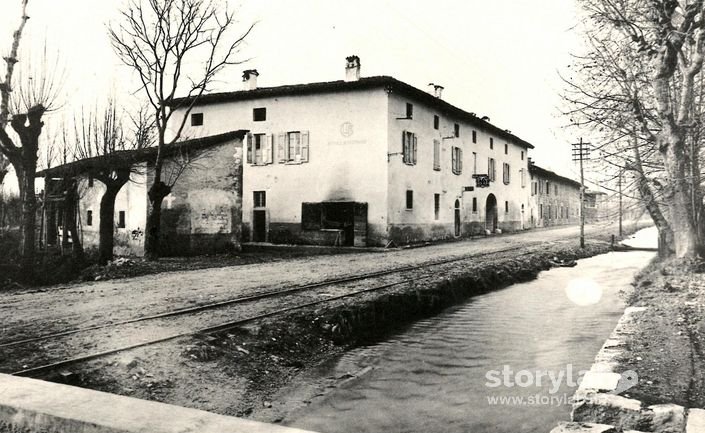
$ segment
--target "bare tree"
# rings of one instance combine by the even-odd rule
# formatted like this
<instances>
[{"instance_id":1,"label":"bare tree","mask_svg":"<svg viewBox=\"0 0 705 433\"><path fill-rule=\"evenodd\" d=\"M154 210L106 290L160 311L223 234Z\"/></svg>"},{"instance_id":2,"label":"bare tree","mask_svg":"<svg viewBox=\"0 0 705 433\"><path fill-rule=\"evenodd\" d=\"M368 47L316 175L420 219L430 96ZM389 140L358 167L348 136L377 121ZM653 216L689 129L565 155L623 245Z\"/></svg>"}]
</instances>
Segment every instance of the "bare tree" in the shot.
<instances>
[{"instance_id":1,"label":"bare tree","mask_svg":"<svg viewBox=\"0 0 705 433\"><path fill-rule=\"evenodd\" d=\"M137 170L129 153L121 152L125 157L118 157L118 152L149 147L152 143L154 124L151 117L147 115L147 110L143 107L130 117L132 137L126 137L130 132L124 124L124 119L113 99L109 98L103 110L97 108L88 114L82 112L80 119L73 120L76 127L74 154L75 160L91 160L90 164L79 167L81 172L105 184L105 190L101 198L99 214L99 264L103 265L113 259L115 220L115 201L119 192Z\"/></svg>"},{"instance_id":2,"label":"bare tree","mask_svg":"<svg viewBox=\"0 0 705 433\"><path fill-rule=\"evenodd\" d=\"M578 63L582 69L579 73L586 79L574 86L572 100L584 123L595 127L605 140L604 145L614 164L633 171L637 177L637 184L646 206L665 239L670 238L677 257L690 258L703 254L705 247L703 232L703 198L699 160L701 152L701 112L697 107L704 101L696 89L700 82L705 51L705 12L703 0L580 0L587 14L585 23L589 52Z\"/></svg>"},{"instance_id":3,"label":"bare tree","mask_svg":"<svg viewBox=\"0 0 705 433\"><path fill-rule=\"evenodd\" d=\"M216 75L227 66L240 63L235 58L240 46L255 25L250 26L245 32L232 37L231 32L235 25L234 13L227 10L221 12L211 0L132 0L122 12L121 23L109 30L113 46L119 58L136 72L141 82L141 90L146 96L154 112L158 150L154 166L154 180L148 192L151 208L148 216L145 242L145 256L150 259L158 258L162 201L171 191L171 187L163 180L164 147L175 143L181 138L182 132L191 111L200 96L207 92ZM178 91L187 94L185 106L169 107L168 102L174 99ZM181 118L171 118L176 109L183 109ZM170 126L171 135L167 139L167 130ZM189 67L196 64L202 67Z\"/></svg>"},{"instance_id":4,"label":"bare tree","mask_svg":"<svg viewBox=\"0 0 705 433\"><path fill-rule=\"evenodd\" d=\"M4 81L0 83L0 151L12 165L18 180L22 205L22 217L21 264L24 275L31 275L35 253L36 204L35 187L35 178L38 156L39 140L44 124L42 118L56 100L58 85L50 71L46 68L28 72L29 76L15 77L15 67L18 62L18 52L22 36L27 20L27 0L21 0L22 9L20 25L13 34L10 52L4 59L6 65ZM8 123L16 135L16 138L11 137L7 130Z\"/></svg>"}]
</instances>

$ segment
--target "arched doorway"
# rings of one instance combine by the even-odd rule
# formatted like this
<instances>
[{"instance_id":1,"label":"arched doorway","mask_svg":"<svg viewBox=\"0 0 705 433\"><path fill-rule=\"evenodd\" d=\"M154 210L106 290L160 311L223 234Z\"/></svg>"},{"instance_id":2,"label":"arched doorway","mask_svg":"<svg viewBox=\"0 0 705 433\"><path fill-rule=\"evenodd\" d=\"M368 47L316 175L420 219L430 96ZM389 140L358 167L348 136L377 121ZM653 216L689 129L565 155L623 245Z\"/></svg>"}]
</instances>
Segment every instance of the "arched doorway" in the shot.
<instances>
[{"instance_id":1,"label":"arched doorway","mask_svg":"<svg viewBox=\"0 0 705 433\"><path fill-rule=\"evenodd\" d=\"M486 230L493 232L497 229L498 220L497 203L496 197L492 194L489 194L486 201L486 211L485 220Z\"/></svg>"},{"instance_id":2,"label":"arched doorway","mask_svg":"<svg viewBox=\"0 0 705 433\"><path fill-rule=\"evenodd\" d=\"M461 233L460 218L460 204L459 200L455 200L454 215L454 224L455 229L454 233L456 237L459 237Z\"/></svg>"}]
</instances>

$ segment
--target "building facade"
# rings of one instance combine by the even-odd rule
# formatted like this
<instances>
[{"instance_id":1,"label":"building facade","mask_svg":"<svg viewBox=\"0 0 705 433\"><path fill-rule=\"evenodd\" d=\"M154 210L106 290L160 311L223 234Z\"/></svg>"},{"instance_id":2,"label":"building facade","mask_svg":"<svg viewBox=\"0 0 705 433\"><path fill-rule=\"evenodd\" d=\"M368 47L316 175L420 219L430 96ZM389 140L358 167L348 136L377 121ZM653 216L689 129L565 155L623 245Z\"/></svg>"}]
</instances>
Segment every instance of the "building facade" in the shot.
<instances>
[{"instance_id":1,"label":"building facade","mask_svg":"<svg viewBox=\"0 0 705 433\"><path fill-rule=\"evenodd\" d=\"M249 130L245 146L242 213L244 241L366 246L371 245L405 244L527 228L529 223L528 151L532 145L489 121L451 105L441 98L442 86L434 86L431 94L389 77L360 78L360 60L354 56L347 59L346 80L265 88L257 88L257 71L244 71L245 90L201 96L198 100L176 99L171 104L177 120L193 102L189 121L181 134L188 137L206 137L236 128Z\"/></svg>"},{"instance_id":2,"label":"building facade","mask_svg":"<svg viewBox=\"0 0 705 433\"><path fill-rule=\"evenodd\" d=\"M545 227L558 225L575 224L580 223L580 183L530 163L529 168L531 187L530 192L529 221L529 227Z\"/></svg>"},{"instance_id":3,"label":"building facade","mask_svg":"<svg viewBox=\"0 0 705 433\"><path fill-rule=\"evenodd\" d=\"M162 255L206 254L235 250L241 248L242 175L243 141L246 131L234 131L199 139L194 139L177 143L166 149L163 170L163 181L173 186L170 194L164 199L162 207L159 250ZM106 188L100 181L94 180L90 173L97 168L130 162L130 179L120 190L115 199L114 250L115 255L143 255L147 216L149 209L148 190L153 181L156 147L138 150L117 152L104 156L86 159L42 171L39 175L49 177L72 176L77 179L79 200L77 221L85 248L99 247L100 203Z\"/></svg>"}]
</instances>

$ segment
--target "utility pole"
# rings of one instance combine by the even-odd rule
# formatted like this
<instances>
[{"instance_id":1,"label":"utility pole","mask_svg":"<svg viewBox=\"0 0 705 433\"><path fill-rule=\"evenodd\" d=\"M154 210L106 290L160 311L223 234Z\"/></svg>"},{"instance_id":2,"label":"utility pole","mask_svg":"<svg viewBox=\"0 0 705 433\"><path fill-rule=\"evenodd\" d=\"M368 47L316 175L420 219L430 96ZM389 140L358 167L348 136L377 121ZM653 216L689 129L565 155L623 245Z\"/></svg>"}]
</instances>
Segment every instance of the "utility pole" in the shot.
<instances>
[{"instance_id":1,"label":"utility pole","mask_svg":"<svg viewBox=\"0 0 705 433\"><path fill-rule=\"evenodd\" d=\"M620 170L619 175L618 181L619 201L619 236L621 240L623 233L623 207L622 184L622 178L623 170Z\"/></svg>"},{"instance_id":2,"label":"utility pole","mask_svg":"<svg viewBox=\"0 0 705 433\"><path fill-rule=\"evenodd\" d=\"M580 194L580 216L581 220L580 231L580 247L585 248L584 230L585 220L585 214L584 197L585 191L584 180L583 159L589 159L589 147L590 143L584 143L581 136L579 143L572 143L573 157L573 161L579 161L580 165L580 181L581 185Z\"/></svg>"}]
</instances>

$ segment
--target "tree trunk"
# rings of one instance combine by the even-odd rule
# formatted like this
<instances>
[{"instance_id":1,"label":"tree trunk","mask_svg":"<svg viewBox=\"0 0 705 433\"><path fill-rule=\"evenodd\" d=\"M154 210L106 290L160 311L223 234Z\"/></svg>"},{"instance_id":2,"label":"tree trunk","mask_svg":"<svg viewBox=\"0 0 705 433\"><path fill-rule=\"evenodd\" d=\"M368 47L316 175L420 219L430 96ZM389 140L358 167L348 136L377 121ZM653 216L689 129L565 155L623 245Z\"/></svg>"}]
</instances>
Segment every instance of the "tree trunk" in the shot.
<instances>
[{"instance_id":1,"label":"tree trunk","mask_svg":"<svg viewBox=\"0 0 705 433\"><path fill-rule=\"evenodd\" d=\"M669 220L673 233L673 244L676 257L681 258L694 258L702 252L700 234L694 218L695 212L692 201L693 185L690 185L688 173L690 173L686 156L684 151L685 146L683 134L675 128L665 127L660 138L663 142L660 147L665 169L669 180L665 198L668 202Z\"/></svg>"},{"instance_id":2,"label":"tree trunk","mask_svg":"<svg viewBox=\"0 0 705 433\"><path fill-rule=\"evenodd\" d=\"M114 239L114 226L115 204L116 197L122 185L116 188L114 185L106 184L106 190L102 197L100 207L99 238L99 265L106 265L109 261L113 259Z\"/></svg>"},{"instance_id":3,"label":"tree trunk","mask_svg":"<svg viewBox=\"0 0 705 433\"><path fill-rule=\"evenodd\" d=\"M171 187L156 179L155 182L150 189L148 194L151 205L151 210L147 219L147 225L145 239L145 257L149 260L155 260L159 258L159 246L161 219L161 209L163 200L171 191Z\"/></svg>"},{"instance_id":4,"label":"tree trunk","mask_svg":"<svg viewBox=\"0 0 705 433\"><path fill-rule=\"evenodd\" d=\"M66 231L70 234L72 242L72 253L75 263L79 268L83 267L85 260L84 252L80 236L77 225L78 197L77 185L74 179L72 180L66 190L65 208L67 209L64 225L64 231Z\"/></svg>"}]
</instances>

